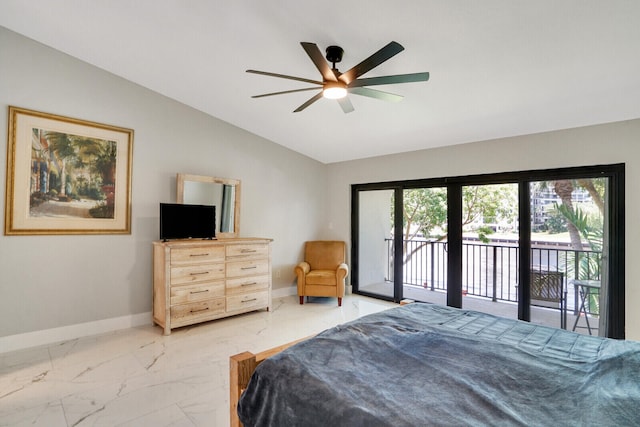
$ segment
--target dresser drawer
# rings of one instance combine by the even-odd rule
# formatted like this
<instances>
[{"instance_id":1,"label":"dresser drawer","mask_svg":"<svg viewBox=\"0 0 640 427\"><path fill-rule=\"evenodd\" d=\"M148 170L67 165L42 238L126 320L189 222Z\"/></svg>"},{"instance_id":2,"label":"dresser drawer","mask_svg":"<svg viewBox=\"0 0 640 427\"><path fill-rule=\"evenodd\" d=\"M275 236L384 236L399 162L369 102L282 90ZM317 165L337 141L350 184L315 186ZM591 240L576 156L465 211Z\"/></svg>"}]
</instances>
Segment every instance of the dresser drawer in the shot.
<instances>
[{"instance_id":1,"label":"dresser drawer","mask_svg":"<svg viewBox=\"0 0 640 427\"><path fill-rule=\"evenodd\" d=\"M217 314L225 313L225 298L217 298L209 300L187 304L176 305L171 307L170 311L171 321L173 322L185 324L200 317L205 317Z\"/></svg>"},{"instance_id":2,"label":"dresser drawer","mask_svg":"<svg viewBox=\"0 0 640 427\"><path fill-rule=\"evenodd\" d=\"M268 291L263 291L259 292L253 292L253 293L230 296L226 297L227 311L228 312L243 310L252 310L262 308L268 306Z\"/></svg>"},{"instance_id":3,"label":"dresser drawer","mask_svg":"<svg viewBox=\"0 0 640 427\"><path fill-rule=\"evenodd\" d=\"M238 294L243 293L254 292L257 290L267 289L269 286L269 275L262 275L260 276L243 277L232 279L228 279L226 282L226 294Z\"/></svg>"},{"instance_id":4,"label":"dresser drawer","mask_svg":"<svg viewBox=\"0 0 640 427\"><path fill-rule=\"evenodd\" d=\"M225 253L225 248L222 246L211 246L207 247L197 247L191 248L187 247L183 248L174 248L171 250L170 261L171 265L187 265L185 264L220 262L224 261Z\"/></svg>"},{"instance_id":5,"label":"dresser drawer","mask_svg":"<svg viewBox=\"0 0 640 427\"><path fill-rule=\"evenodd\" d=\"M197 282L212 281L219 279L223 279L225 276L225 265L222 263L218 264L198 265L179 267L171 267L171 285Z\"/></svg>"},{"instance_id":6,"label":"dresser drawer","mask_svg":"<svg viewBox=\"0 0 640 427\"><path fill-rule=\"evenodd\" d=\"M269 265L267 260L248 260L244 261L228 262L226 271L227 277L238 277L268 274L269 270Z\"/></svg>"},{"instance_id":7,"label":"dresser drawer","mask_svg":"<svg viewBox=\"0 0 640 427\"><path fill-rule=\"evenodd\" d=\"M220 281L215 283L195 285L172 286L170 293L170 301L171 305L188 303L210 299L216 297L225 297L225 283Z\"/></svg>"},{"instance_id":8,"label":"dresser drawer","mask_svg":"<svg viewBox=\"0 0 640 427\"><path fill-rule=\"evenodd\" d=\"M269 252L269 245L253 244L241 244L233 245L228 245L226 248L226 254L227 258L235 258L239 259L246 258L268 258Z\"/></svg>"}]
</instances>

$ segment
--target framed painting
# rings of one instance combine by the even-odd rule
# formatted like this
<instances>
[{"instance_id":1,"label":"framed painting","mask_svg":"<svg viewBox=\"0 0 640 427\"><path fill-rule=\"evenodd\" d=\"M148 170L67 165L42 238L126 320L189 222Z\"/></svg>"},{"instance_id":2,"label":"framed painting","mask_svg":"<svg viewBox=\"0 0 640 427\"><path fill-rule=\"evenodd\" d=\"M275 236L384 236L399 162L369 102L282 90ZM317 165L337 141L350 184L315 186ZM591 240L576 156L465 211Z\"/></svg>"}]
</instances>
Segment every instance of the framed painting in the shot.
<instances>
[{"instance_id":1,"label":"framed painting","mask_svg":"<svg viewBox=\"0 0 640 427\"><path fill-rule=\"evenodd\" d=\"M131 189L133 130L9 106L5 207L5 235L54 234L131 234Z\"/></svg>"}]
</instances>

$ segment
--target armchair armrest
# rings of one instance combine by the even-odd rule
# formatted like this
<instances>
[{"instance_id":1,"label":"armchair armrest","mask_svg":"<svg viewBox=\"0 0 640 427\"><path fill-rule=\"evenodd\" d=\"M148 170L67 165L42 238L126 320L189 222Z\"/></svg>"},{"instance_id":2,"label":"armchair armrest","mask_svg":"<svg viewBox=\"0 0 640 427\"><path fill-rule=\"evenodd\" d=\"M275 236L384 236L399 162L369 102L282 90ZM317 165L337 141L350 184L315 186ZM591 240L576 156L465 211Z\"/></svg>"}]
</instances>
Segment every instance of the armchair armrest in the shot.
<instances>
[{"instance_id":1,"label":"armchair armrest","mask_svg":"<svg viewBox=\"0 0 640 427\"><path fill-rule=\"evenodd\" d=\"M342 280L343 279L347 276L348 272L348 265L345 263L341 263L338 267L336 271L336 276L338 280Z\"/></svg>"},{"instance_id":2,"label":"armchair armrest","mask_svg":"<svg viewBox=\"0 0 640 427\"><path fill-rule=\"evenodd\" d=\"M343 296L345 292L345 278L348 273L348 267L346 263L341 263L338 267L336 271L336 281L338 300L338 305L341 306L341 296Z\"/></svg>"},{"instance_id":3,"label":"armchair armrest","mask_svg":"<svg viewBox=\"0 0 640 427\"><path fill-rule=\"evenodd\" d=\"M294 269L295 273L297 277L297 283L298 295L304 295L304 291L306 284L306 275L310 270L310 264L303 261L296 265ZM300 304L302 304L302 297L300 297Z\"/></svg>"},{"instance_id":4,"label":"armchair armrest","mask_svg":"<svg viewBox=\"0 0 640 427\"><path fill-rule=\"evenodd\" d=\"M294 270L295 270L295 273L299 275L300 274L306 275L310 270L310 264L306 262L303 261L298 264L297 265Z\"/></svg>"}]
</instances>

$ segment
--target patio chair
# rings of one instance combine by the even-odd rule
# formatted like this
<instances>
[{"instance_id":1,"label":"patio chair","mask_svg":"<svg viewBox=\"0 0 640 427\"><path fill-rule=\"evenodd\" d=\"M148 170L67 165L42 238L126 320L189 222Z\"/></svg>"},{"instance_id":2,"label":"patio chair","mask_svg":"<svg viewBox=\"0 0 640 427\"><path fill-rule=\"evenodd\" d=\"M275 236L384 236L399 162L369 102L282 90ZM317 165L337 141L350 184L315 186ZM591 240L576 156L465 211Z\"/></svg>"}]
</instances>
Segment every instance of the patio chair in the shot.
<instances>
[{"instance_id":1,"label":"patio chair","mask_svg":"<svg viewBox=\"0 0 640 427\"><path fill-rule=\"evenodd\" d=\"M564 273L553 271L531 271L530 292L531 305L552 308L559 308L561 319L560 324L562 329L566 329L567 319L567 293L564 287Z\"/></svg>"}]
</instances>

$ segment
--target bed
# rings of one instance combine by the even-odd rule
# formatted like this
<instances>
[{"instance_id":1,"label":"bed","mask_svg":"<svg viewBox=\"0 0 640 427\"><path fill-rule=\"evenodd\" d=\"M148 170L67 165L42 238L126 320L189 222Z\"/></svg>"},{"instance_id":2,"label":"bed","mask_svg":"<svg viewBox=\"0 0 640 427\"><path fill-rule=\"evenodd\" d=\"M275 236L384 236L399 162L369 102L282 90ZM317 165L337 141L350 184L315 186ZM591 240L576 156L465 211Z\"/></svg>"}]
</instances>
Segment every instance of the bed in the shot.
<instances>
[{"instance_id":1,"label":"bed","mask_svg":"<svg viewBox=\"0 0 640 427\"><path fill-rule=\"evenodd\" d=\"M245 353L231 357L231 424L240 422L245 426L407 426L432 425L610 425L623 426L640 425L640 342L615 340L589 336L478 312L424 303L414 303L367 316L327 330L311 338L258 355Z\"/></svg>"}]
</instances>

